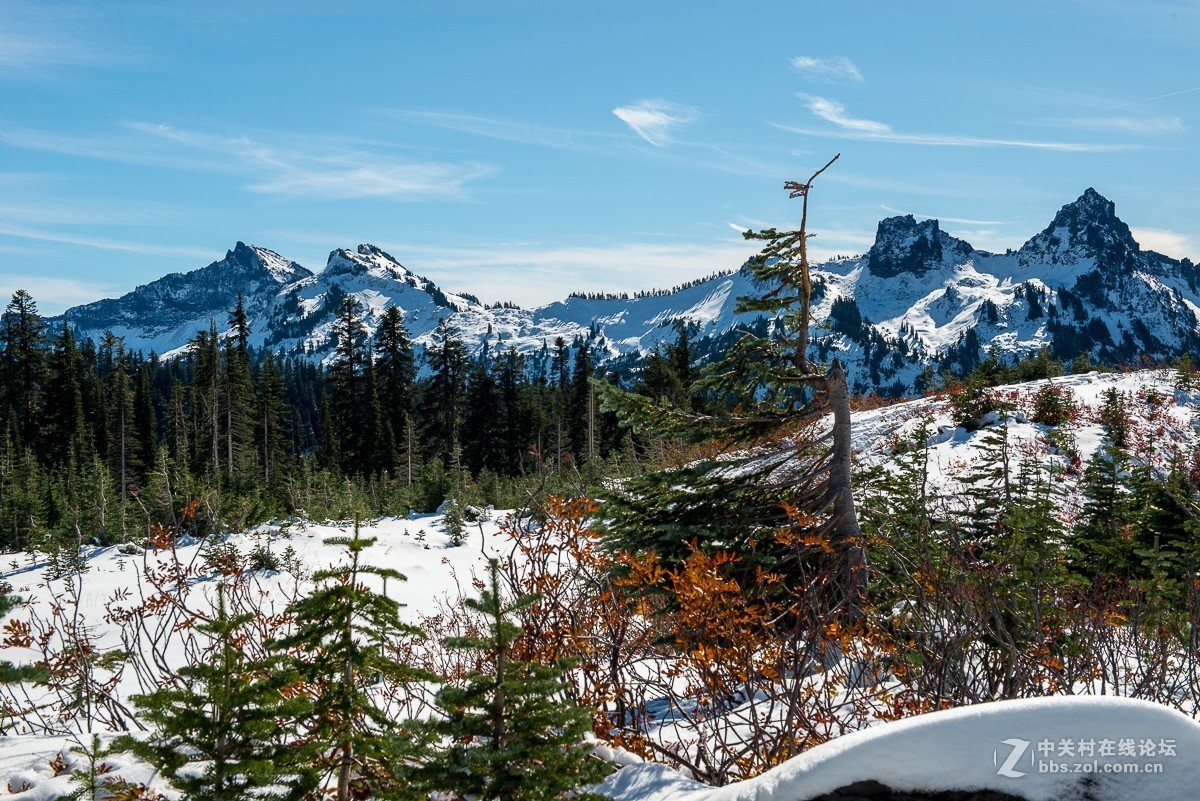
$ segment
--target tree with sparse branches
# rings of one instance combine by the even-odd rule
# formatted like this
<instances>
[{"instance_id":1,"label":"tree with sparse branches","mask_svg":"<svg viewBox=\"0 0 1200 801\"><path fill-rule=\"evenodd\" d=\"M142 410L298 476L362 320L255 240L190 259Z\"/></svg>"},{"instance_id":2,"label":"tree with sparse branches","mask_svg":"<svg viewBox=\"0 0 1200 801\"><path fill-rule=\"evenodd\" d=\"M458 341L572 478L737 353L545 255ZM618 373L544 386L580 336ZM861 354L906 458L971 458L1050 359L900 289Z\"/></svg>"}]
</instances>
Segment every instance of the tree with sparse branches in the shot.
<instances>
[{"instance_id":1,"label":"tree with sparse branches","mask_svg":"<svg viewBox=\"0 0 1200 801\"><path fill-rule=\"evenodd\" d=\"M603 511L611 541L619 548L653 552L671 564L683 564L693 547L717 547L745 553L747 570L763 566L788 574L789 564L805 558L796 544L826 544L840 561L840 613L849 621L860 619L866 591L865 555L852 493L849 389L844 368L837 358L827 367L813 363L808 353L813 287L808 258L808 200L813 181L838 159L837 155L802 184L790 182L784 186L804 202L799 229L789 231L767 230L747 233L746 238L764 242L763 248L746 266L763 292L757 296L739 298L737 312L770 316L775 322L761 335L748 331L696 385L709 396L713 411L705 415L603 385L604 408L617 411L632 426L696 446L678 464L628 480L614 489Z\"/></svg>"}]
</instances>

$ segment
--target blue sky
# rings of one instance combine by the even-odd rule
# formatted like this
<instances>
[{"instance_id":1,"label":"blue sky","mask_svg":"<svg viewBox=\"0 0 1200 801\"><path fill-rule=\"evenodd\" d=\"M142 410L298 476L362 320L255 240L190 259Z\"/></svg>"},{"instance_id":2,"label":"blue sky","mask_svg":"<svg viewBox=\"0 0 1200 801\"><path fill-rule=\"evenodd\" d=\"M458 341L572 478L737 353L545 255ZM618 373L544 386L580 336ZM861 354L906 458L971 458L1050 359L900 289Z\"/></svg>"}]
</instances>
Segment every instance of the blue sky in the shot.
<instances>
[{"instance_id":1,"label":"blue sky","mask_svg":"<svg viewBox=\"0 0 1200 801\"><path fill-rule=\"evenodd\" d=\"M238 240L260 245L319 270L330 250L371 241L446 288L533 306L578 290L627 290L670 285L738 264L749 253L736 228L794 225L800 207L781 188L843 153L813 192L814 248L825 255L865 252L880 218L897 212L940 218L946 229L983 248L1017 247L1090 185L1113 200L1142 243L1174 256L1200 257L1200 189L1195 130L1200 124L1200 5L1194 2L764 2L535 0L354 2L24 2L0 2L0 293L25 286L49 314L217 259Z\"/></svg>"}]
</instances>

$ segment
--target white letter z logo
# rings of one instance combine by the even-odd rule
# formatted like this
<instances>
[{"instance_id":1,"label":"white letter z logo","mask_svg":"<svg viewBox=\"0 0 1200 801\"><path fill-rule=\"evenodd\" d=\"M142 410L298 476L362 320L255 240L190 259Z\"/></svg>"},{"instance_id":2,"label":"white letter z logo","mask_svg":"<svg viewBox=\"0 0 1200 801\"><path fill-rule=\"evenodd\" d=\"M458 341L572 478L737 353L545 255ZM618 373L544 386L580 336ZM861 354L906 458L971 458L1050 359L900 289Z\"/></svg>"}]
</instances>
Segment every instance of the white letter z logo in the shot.
<instances>
[{"instance_id":1,"label":"white letter z logo","mask_svg":"<svg viewBox=\"0 0 1200 801\"><path fill-rule=\"evenodd\" d=\"M1002 741L1002 744L1010 746L1012 750L1007 759L997 768L998 775L1013 778L1018 778L1024 776L1025 772L1013 770L1030 745L1030 741L1014 738ZM994 751L994 765L998 760L998 753Z\"/></svg>"}]
</instances>

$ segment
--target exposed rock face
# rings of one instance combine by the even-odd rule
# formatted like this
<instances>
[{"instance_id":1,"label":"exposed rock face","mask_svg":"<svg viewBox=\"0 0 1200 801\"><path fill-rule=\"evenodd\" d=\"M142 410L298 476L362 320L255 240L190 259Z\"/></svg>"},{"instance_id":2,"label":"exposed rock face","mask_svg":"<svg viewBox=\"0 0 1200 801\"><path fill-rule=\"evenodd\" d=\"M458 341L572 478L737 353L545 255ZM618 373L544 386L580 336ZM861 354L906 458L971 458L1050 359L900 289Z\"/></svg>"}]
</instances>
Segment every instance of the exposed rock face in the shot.
<instances>
[{"instance_id":1,"label":"exposed rock face","mask_svg":"<svg viewBox=\"0 0 1200 801\"><path fill-rule=\"evenodd\" d=\"M941 231L938 220L925 220L918 223L912 215L906 215L887 218L879 222L875 242L867 255L868 269L874 275L881 278L891 277L902 273L921 275L932 270L961 263L969 257L974 249L967 243Z\"/></svg>"}]
</instances>

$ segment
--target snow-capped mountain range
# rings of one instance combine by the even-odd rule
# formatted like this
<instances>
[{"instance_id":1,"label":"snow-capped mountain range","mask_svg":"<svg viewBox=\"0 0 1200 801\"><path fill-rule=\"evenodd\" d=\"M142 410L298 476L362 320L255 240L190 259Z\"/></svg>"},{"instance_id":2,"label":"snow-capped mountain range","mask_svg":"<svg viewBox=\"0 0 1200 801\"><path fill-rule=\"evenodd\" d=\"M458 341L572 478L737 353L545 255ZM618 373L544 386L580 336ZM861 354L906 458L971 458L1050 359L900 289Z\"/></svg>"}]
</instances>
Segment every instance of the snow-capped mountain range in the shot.
<instances>
[{"instance_id":1,"label":"snow-capped mountain range","mask_svg":"<svg viewBox=\"0 0 1200 801\"><path fill-rule=\"evenodd\" d=\"M1176 260L1140 247L1110 201L1089 188L1018 250L995 255L941 231L938 221L895 216L880 221L875 242L865 255L815 265L814 341L822 358L841 357L857 387L903 392L928 365L950 364L967 367L992 346L1007 355L1028 354L1046 346L1065 359L1085 351L1098 358L1122 362L1200 350L1200 269L1188 259ZM85 336L99 337L106 329L124 338L128 347L168 355L181 352L196 332L214 321L222 331L239 290L253 324L252 345L324 360L332 353L334 312L346 294L356 295L369 311L368 327L373 329L385 307L399 305L411 335L421 346L444 317L470 347L538 353L560 336L569 343L587 338L601 362L650 351L676 336L675 321L687 321L700 351L739 324L769 330L769 322L733 312L738 297L756 292L745 269L669 290L636 296L573 296L535 309L489 306L468 294L445 291L371 244L333 251L318 274L267 249L238 243L223 259L189 273L169 275L120 297L72 308L63 316Z\"/></svg>"}]
</instances>

